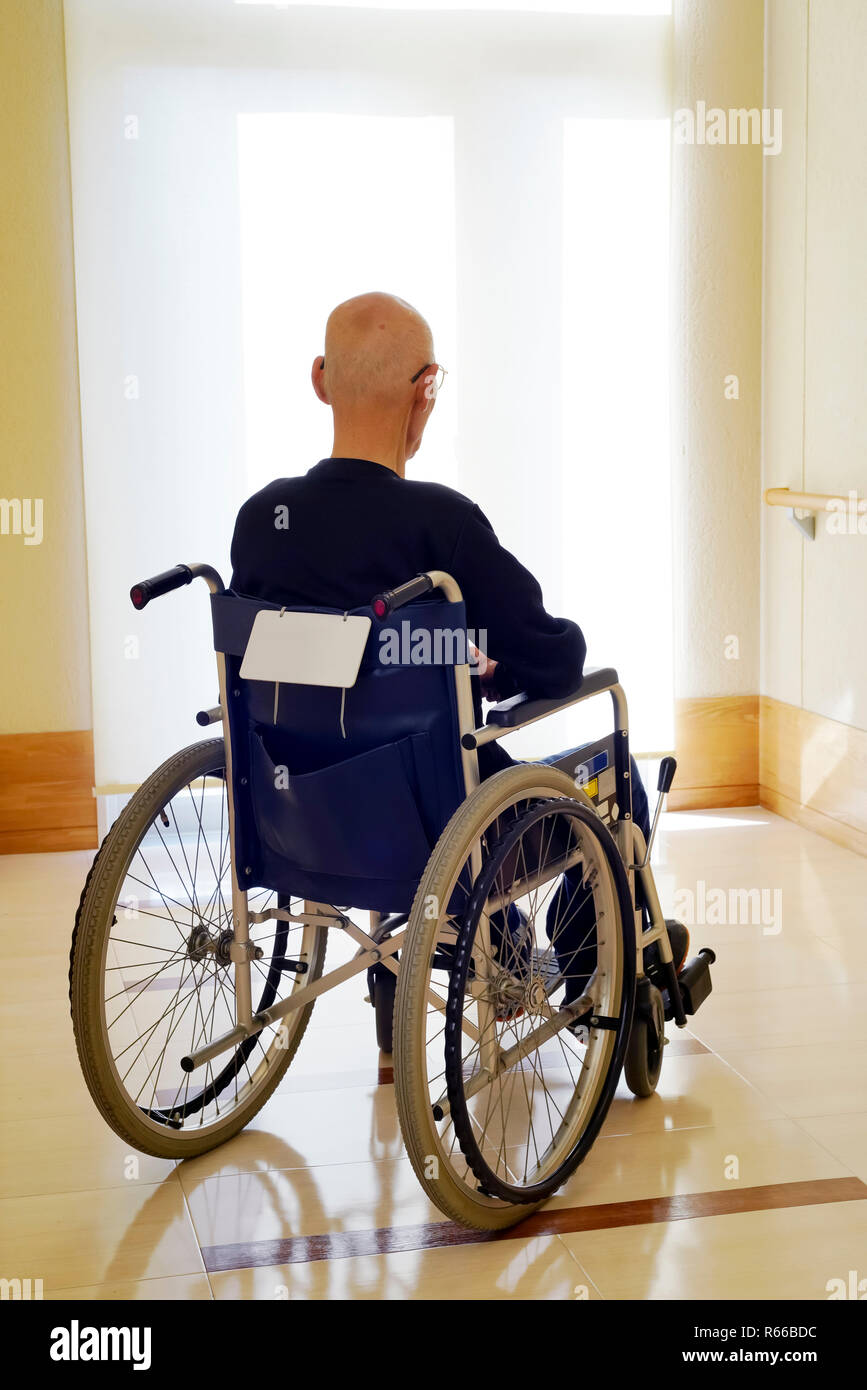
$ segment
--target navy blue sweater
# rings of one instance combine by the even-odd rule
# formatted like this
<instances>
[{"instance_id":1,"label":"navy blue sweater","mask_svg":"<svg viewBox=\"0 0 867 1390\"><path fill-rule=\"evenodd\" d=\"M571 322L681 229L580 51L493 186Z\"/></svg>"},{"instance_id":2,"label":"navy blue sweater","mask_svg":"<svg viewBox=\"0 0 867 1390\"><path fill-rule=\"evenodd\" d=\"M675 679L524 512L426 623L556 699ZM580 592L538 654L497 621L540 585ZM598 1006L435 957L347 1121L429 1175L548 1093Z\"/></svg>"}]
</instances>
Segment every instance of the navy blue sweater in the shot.
<instances>
[{"instance_id":1,"label":"navy blue sweater","mask_svg":"<svg viewBox=\"0 0 867 1390\"><path fill-rule=\"evenodd\" d=\"M276 480L247 500L238 514L232 545L233 589L240 594L290 606L322 606L344 610L365 605L379 591L395 587L421 572L437 568L453 575L462 590L470 633L486 633L485 653L499 663L494 684L500 698L524 689L538 697L566 695L580 683L587 646L576 623L547 613L538 581L498 540L487 518L468 497L437 483L404 479L380 464L362 459L326 458L300 477Z\"/></svg>"}]
</instances>

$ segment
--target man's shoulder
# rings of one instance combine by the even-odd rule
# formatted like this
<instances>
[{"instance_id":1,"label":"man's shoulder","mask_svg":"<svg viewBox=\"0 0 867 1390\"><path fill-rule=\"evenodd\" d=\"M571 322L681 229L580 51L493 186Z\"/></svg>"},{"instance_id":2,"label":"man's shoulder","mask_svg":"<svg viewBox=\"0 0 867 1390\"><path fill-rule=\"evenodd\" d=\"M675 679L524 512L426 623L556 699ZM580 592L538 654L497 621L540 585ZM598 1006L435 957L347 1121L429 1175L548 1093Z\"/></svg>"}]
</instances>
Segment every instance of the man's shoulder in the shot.
<instances>
[{"instance_id":1,"label":"man's shoulder","mask_svg":"<svg viewBox=\"0 0 867 1390\"><path fill-rule=\"evenodd\" d=\"M276 478L245 499L238 511L236 522L236 530L239 524L256 524L264 515L272 516L278 507L286 507L299 498L300 490L306 479L304 474L299 477Z\"/></svg>"},{"instance_id":2,"label":"man's shoulder","mask_svg":"<svg viewBox=\"0 0 867 1390\"><path fill-rule=\"evenodd\" d=\"M474 501L461 492L444 484L433 481L418 479L403 479L401 493L414 502L422 502L433 504L442 509L451 511L457 514L466 514L475 508Z\"/></svg>"},{"instance_id":3,"label":"man's shoulder","mask_svg":"<svg viewBox=\"0 0 867 1390\"><path fill-rule=\"evenodd\" d=\"M394 490L389 490L389 499L413 510L424 508L433 509L437 515L451 514L462 519L472 512L476 505L472 499L455 489L434 481L404 478ZM276 478L246 499L238 514L259 515L308 492L315 492L321 483L312 472L296 476Z\"/></svg>"},{"instance_id":4,"label":"man's shoulder","mask_svg":"<svg viewBox=\"0 0 867 1390\"><path fill-rule=\"evenodd\" d=\"M295 491L306 482L306 475L291 477L283 477L274 479L247 498L243 506L267 505L272 499L278 498L290 491Z\"/></svg>"}]
</instances>

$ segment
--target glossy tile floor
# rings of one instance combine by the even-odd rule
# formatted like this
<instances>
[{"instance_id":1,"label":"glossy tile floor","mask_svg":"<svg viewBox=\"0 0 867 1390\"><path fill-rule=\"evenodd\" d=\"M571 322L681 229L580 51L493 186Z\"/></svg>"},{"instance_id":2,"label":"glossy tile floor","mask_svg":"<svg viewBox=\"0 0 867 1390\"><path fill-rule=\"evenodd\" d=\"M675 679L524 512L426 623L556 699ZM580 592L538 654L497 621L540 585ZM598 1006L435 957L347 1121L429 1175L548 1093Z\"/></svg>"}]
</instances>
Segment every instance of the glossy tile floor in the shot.
<instances>
[{"instance_id":1,"label":"glossy tile floor","mask_svg":"<svg viewBox=\"0 0 867 1390\"><path fill-rule=\"evenodd\" d=\"M547 1208L503 1239L462 1242L423 1195L403 1154L387 1058L380 1059L363 983L354 980L319 1001L300 1052L276 1095L244 1133L221 1149L181 1166L129 1153L98 1117L79 1073L67 1008L68 950L73 914L91 856L83 853L0 858L0 1277L42 1279L45 1297L176 1299L246 1298L827 1299L829 1281L867 1278L867 861L760 809L667 815L655 853L657 884L668 916L693 911L692 945L715 948L714 993L684 1033L672 1027L658 1095L638 1102L622 1087L590 1158Z\"/></svg>"}]
</instances>

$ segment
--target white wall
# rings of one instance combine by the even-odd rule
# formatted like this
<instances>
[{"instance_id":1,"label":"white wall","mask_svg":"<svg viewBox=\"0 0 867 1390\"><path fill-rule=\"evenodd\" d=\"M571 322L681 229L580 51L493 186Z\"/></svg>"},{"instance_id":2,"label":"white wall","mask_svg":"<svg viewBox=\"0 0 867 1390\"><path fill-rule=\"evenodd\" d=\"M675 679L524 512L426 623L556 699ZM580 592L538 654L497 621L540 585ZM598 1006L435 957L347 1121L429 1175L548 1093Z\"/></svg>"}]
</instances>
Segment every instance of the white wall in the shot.
<instances>
[{"instance_id":1,"label":"white wall","mask_svg":"<svg viewBox=\"0 0 867 1390\"><path fill-rule=\"evenodd\" d=\"M867 51L867 7L862 0L766 0L766 104L784 108L784 141L781 155L765 162L763 486L790 487L845 497L851 488L867 496L867 89L863 76ZM867 643L864 639L864 606L867 595L867 535L830 535L819 516L815 542L803 541L783 510L764 508L762 544L763 588L761 689L764 694L859 728L867 728Z\"/></svg>"}]
</instances>

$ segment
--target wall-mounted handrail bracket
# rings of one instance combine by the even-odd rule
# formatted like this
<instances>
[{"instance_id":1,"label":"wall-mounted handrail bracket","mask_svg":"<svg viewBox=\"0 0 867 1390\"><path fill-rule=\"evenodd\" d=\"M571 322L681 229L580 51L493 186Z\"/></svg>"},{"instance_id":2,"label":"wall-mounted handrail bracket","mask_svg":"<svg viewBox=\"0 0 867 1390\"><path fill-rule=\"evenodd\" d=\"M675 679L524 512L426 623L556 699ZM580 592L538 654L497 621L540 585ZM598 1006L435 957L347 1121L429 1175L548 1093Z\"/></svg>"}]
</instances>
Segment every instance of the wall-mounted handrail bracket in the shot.
<instances>
[{"instance_id":1,"label":"wall-mounted handrail bracket","mask_svg":"<svg viewBox=\"0 0 867 1390\"><path fill-rule=\"evenodd\" d=\"M816 516L814 512L792 507L789 511L789 518L807 539L814 541L816 533Z\"/></svg>"}]
</instances>

